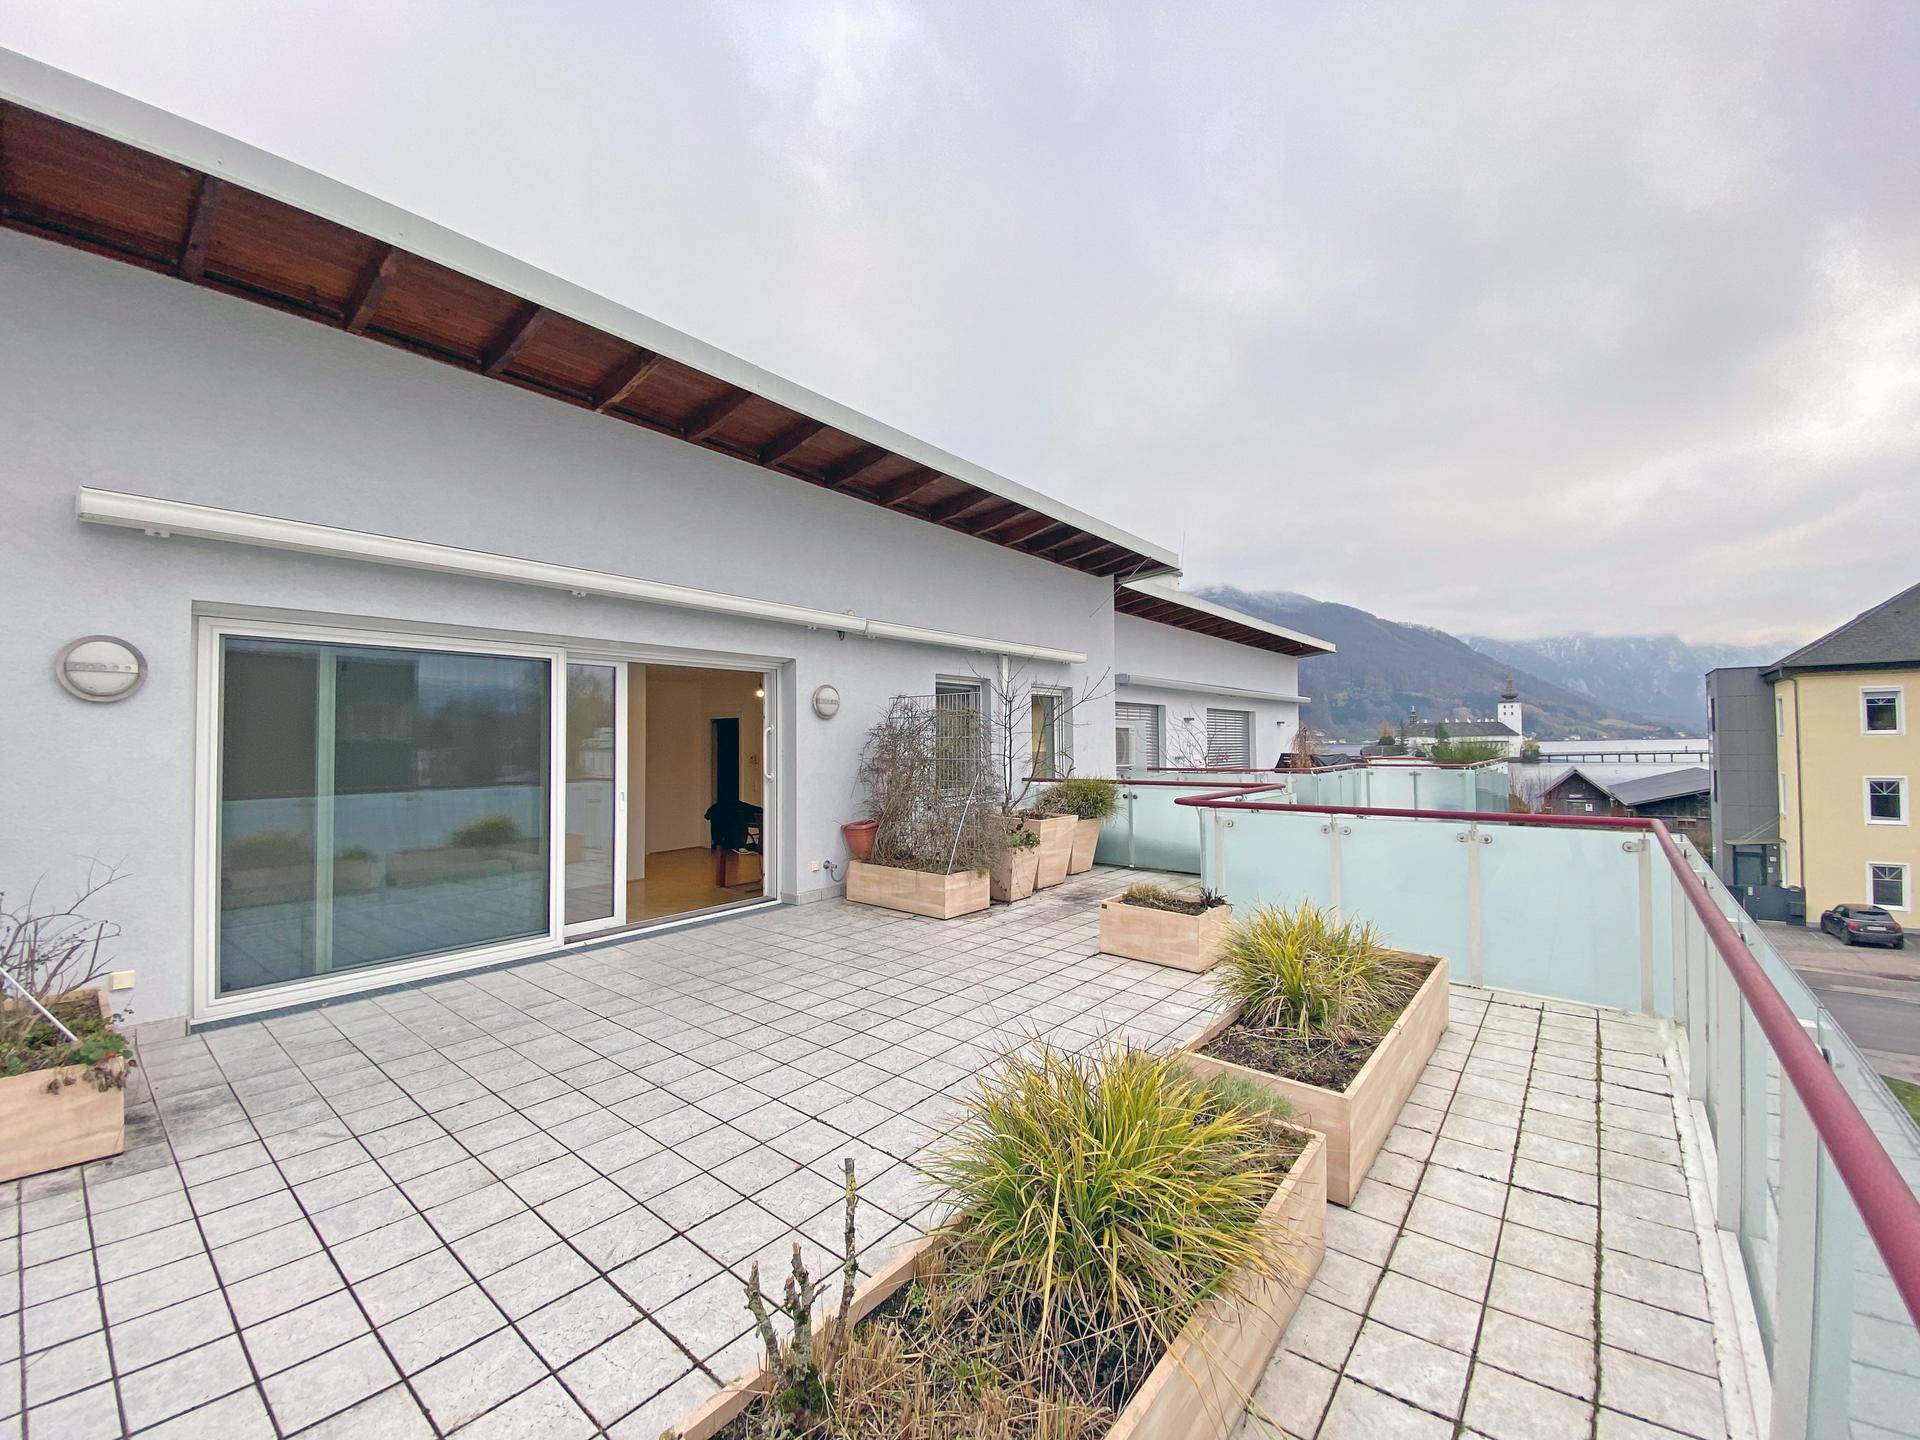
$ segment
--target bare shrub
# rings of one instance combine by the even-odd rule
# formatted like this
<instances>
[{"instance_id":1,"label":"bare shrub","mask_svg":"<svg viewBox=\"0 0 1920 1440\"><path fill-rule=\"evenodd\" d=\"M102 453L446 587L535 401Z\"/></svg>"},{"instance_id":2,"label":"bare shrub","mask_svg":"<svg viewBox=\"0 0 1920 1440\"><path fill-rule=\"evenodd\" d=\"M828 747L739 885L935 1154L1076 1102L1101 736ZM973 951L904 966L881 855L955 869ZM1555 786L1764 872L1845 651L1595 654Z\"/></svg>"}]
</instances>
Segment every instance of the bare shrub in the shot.
<instances>
[{"instance_id":1,"label":"bare shrub","mask_svg":"<svg viewBox=\"0 0 1920 1440\"><path fill-rule=\"evenodd\" d=\"M878 823L870 859L876 864L948 874L989 872L1007 837L999 815L1000 792L988 750L977 735L955 733L956 718L909 697L896 697L868 733L857 776L867 798L867 814Z\"/></svg>"}]
</instances>

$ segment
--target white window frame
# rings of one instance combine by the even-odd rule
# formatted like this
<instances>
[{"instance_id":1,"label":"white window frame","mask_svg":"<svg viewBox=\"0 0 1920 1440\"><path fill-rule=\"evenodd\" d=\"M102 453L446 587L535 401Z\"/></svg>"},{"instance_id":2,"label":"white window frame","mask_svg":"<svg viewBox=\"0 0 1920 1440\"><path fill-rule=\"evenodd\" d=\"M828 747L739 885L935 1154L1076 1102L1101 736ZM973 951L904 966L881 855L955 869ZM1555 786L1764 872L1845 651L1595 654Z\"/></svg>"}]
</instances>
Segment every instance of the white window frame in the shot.
<instances>
[{"instance_id":1,"label":"white window frame","mask_svg":"<svg viewBox=\"0 0 1920 1440\"><path fill-rule=\"evenodd\" d=\"M1907 862L1891 861L1868 861L1865 867L1866 881L1866 903L1880 907L1893 912L1906 913L1910 910L1912 899L1912 880L1911 867ZM1874 887L1874 873L1875 869L1897 869L1900 875L1901 904L1889 904L1876 899Z\"/></svg>"},{"instance_id":2,"label":"white window frame","mask_svg":"<svg viewBox=\"0 0 1920 1440\"><path fill-rule=\"evenodd\" d=\"M1206 706L1202 717L1206 735L1208 768L1251 771L1257 767L1257 713L1250 709L1225 706ZM1213 766L1213 717L1217 714L1223 716L1244 716L1247 751L1244 764Z\"/></svg>"},{"instance_id":3,"label":"white window frame","mask_svg":"<svg viewBox=\"0 0 1920 1440\"><path fill-rule=\"evenodd\" d=\"M1903 826L1909 824L1908 781L1907 776L1868 776L1863 778L1863 815L1867 824L1879 826ZM1899 813L1898 818L1875 817L1871 810L1872 790L1875 784L1895 784Z\"/></svg>"},{"instance_id":4,"label":"white window frame","mask_svg":"<svg viewBox=\"0 0 1920 1440\"><path fill-rule=\"evenodd\" d=\"M1859 718L1862 735L1876 737L1903 736L1907 729L1907 715L1904 699L1904 686L1900 685L1885 686L1860 686ZM1890 698L1894 701L1896 724L1894 728L1885 730L1869 729L1867 721L1867 703L1870 698Z\"/></svg>"},{"instance_id":5,"label":"white window frame","mask_svg":"<svg viewBox=\"0 0 1920 1440\"><path fill-rule=\"evenodd\" d=\"M1033 697L1051 697L1054 702L1052 721L1052 740L1057 774L1055 778L1064 778L1074 773L1073 758L1070 740L1072 727L1069 720L1072 703L1070 690L1061 686L1036 684L1029 687L1029 709L1028 742L1031 747L1031 706ZM1037 757L1030 754L1028 760L1030 770Z\"/></svg>"},{"instance_id":6,"label":"white window frame","mask_svg":"<svg viewBox=\"0 0 1920 1440\"><path fill-rule=\"evenodd\" d=\"M612 657L632 662L760 672L766 693L762 759L764 806L762 869L767 894L726 910L777 905L779 759L774 748L791 742L772 718L779 714L780 660L767 657L719 657L703 652L595 641L577 644L535 643L473 628L422 626L383 629L364 621L307 614L285 619L259 619L250 614L202 614L196 620L191 1023L207 1023L404 986L418 981L547 955L621 936L638 936L702 922L721 912L708 909L568 940L565 924L565 846L562 838L550 845L548 928L544 933L484 946L319 975L222 996L218 988L219 818L222 700L221 642L228 636L543 659L549 664L549 835L564 838L566 789L562 768L566 713L566 667L569 657L604 664Z\"/></svg>"},{"instance_id":7,"label":"white window frame","mask_svg":"<svg viewBox=\"0 0 1920 1440\"><path fill-rule=\"evenodd\" d=\"M1165 767L1164 747L1167 723L1166 707L1162 704L1136 701L1115 700L1115 731L1127 730L1145 743L1147 754L1135 756L1132 769L1150 771ZM1144 721L1121 720L1119 712L1122 707L1149 713ZM1143 724L1149 728L1144 731L1137 727ZM1116 741L1116 765L1118 765L1118 754Z\"/></svg>"},{"instance_id":8,"label":"white window frame","mask_svg":"<svg viewBox=\"0 0 1920 1440\"><path fill-rule=\"evenodd\" d=\"M1788 795L1787 778L1785 772L1778 772L1778 803L1779 813L1783 816L1788 813Z\"/></svg>"}]
</instances>

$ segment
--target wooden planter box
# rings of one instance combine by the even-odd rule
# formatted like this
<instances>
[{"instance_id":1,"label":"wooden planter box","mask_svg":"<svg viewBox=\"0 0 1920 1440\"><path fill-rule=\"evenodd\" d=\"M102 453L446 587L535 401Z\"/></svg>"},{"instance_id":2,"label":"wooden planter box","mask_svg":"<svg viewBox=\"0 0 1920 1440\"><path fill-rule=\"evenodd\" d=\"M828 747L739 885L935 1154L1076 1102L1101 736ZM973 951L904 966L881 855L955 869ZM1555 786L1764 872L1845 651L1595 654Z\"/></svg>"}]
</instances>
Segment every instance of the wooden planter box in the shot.
<instances>
[{"instance_id":1,"label":"wooden planter box","mask_svg":"<svg viewBox=\"0 0 1920 1440\"><path fill-rule=\"evenodd\" d=\"M1266 1220L1296 1237L1289 1250L1297 1266L1285 1279L1260 1280L1243 1287L1238 1300L1212 1300L1192 1317L1101 1440L1221 1440L1232 1434L1325 1252L1326 1150L1324 1139L1313 1136L1264 1210ZM857 1291L849 1315L856 1324L906 1284L937 1272L942 1239L937 1233L904 1250ZM712 1396L667 1435L680 1440L714 1440L769 1384L762 1364ZM816 1338L826 1335L830 1324L816 1328Z\"/></svg>"},{"instance_id":2,"label":"wooden planter box","mask_svg":"<svg viewBox=\"0 0 1920 1440\"><path fill-rule=\"evenodd\" d=\"M1071 864L1074 834L1079 822L1076 816L1024 817L1022 827L1040 836L1039 856L1036 889L1058 885L1067 878Z\"/></svg>"},{"instance_id":3,"label":"wooden planter box","mask_svg":"<svg viewBox=\"0 0 1920 1440\"><path fill-rule=\"evenodd\" d=\"M1328 1147L1328 1196L1332 1203L1349 1206L1447 1026L1449 1011L1449 964L1445 958L1417 957L1435 962L1427 978L1344 1092L1337 1092L1224 1061L1198 1052L1238 1018L1238 1008L1213 1021L1184 1047L1190 1063L1203 1072L1237 1075L1277 1093L1289 1102L1298 1121L1325 1135Z\"/></svg>"},{"instance_id":4,"label":"wooden planter box","mask_svg":"<svg viewBox=\"0 0 1920 1440\"><path fill-rule=\"evenodd\" d=\"M1214 906L1196 915L1126 903L1119 895L1102 902L1099 914L1099 945L1101 952L1200 973L1211 969L1221 959L1221 947L1231 927L1232 906Z\"/></svg>"},{"instance_id":5,"label":"wooden planter box","mask_svg":"<svg viewBox=\"0 0 1920 1440\"><path fill-rule=\"evenodd\" d=\"M1076 819L1068 874L1084 873L1092 869L1102 823L1099 819Z\"/></svg>"},{"instance_id":6,"label":"wooden planter box","mask_svg":"<svg viewBox=\"0 0 1920 1440\"><path fill-rule=\"evenodd\" d=\"M0 1181L8 1181L117 1154L124 1149L124 1089L117 1084L102 1091L84 1076L87 1066L72 1065L0 1078ZM93 990L59 998L78 999L83 993L96 999L103 1017L111 1013L104 992ZM103 1063L118 1079L124 1079L125 1061L116 1055ZM55 1081L64 1082L56 1095L47 1090Z\"/></svg>"},{"instance_id":7,"label":"wooden planter box","mask_svg":"<svg viewBox=\"0 0 1920 1440\"><path fill-rule=\"evenodd\" d=\"M1009 903L1030 897L1034 891L1041 853L1037 847L1003 849L990 875L990 889L991 899L998 902Z\"/></svg>"},{"instance_id":8,"label":"wooden planter box","mask_svg":"<svg viewBox=\"0 0 1920 1440\"><path fill-rule=\"evenodd\" d=\"M990 908L990 887L988 875L965 872L947 875L850 860L846 891L850 901L940 919L948 919Z\"/></svg>"}]
</instances>

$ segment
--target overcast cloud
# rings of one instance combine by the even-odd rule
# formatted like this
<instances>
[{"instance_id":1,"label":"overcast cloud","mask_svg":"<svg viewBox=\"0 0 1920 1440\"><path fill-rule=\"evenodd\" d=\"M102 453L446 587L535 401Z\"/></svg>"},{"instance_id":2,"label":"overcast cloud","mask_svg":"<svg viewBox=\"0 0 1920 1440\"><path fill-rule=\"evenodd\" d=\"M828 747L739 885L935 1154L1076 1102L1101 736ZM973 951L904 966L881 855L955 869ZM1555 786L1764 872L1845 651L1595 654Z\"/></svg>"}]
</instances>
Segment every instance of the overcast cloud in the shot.
<instances>
[{"instance_id":1,"label":"overcast cloud","mask_svg":"<svg viewBox=\"0 0 1920 1440\"><path fill-rule=\"evenodd\" d=\"M240 136L527 258L1039 489L1182 549L1189 581L1294 590L1452 629L1506 636L1675 630L1692 639L1798 640L1920 579L1920 4L1882 3L1277 5L693 4L126 4L9 0L0 41Z\"/></svg>"}]
</instances>

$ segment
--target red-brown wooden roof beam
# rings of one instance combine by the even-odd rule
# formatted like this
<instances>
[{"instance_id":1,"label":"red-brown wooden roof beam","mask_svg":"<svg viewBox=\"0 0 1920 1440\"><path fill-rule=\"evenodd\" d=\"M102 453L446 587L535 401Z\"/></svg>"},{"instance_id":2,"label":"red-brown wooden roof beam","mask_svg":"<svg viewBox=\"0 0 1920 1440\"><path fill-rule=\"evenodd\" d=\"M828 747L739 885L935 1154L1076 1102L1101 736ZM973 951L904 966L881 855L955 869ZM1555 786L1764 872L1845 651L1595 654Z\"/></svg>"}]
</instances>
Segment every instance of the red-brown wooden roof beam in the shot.
<instances>
[{"instance_id":1,"label":"red-brown wooden roof beam","mask_svg":"<svg viewBox=\"0 0 1920 1440\"><path fill-rule=\"evenodd\" d=\"M787 457L827 428L824 422L803 418L777 435L760 450L757 459L762 465L771 466L777 465Z\"/></svg>"},{"instance_id":2,"label":"red-brown wooden roof beam","mask_svg":"<svg viewBox=\"0 0 1920 1440\"><path fill-rule=\"evenodd\" d=\"M700 406L683 423L681 436L688 441L698 443L706 441L732 416L757 397L750 392L742 390L731 390Z\"/></svg>"},{"instance_id":3,"label":"red-brown wooden roof beam","mask_svg":"<svg viewBox=\"0 0 1920 1440\"><path fill-rule=\"evenodd\" d=\"M1003 501L983 513L968 514L963 520L947 521L953 527L977 538L1026 512L1025 507L1014 501Z\"/></svg>"},{"instance_id":4,"label":"red-brown wooden roof beam","mask_svg":"<svg viewBox=\"0 0 1920 1440\"><path fill-rule=\"evenodd\" d=\"M637 391L652 374L665 363L665 358L653 352L642 349L631 359L623 363L607 376L593 397L592 406L596 411L605 412L624 403Z\"/></svg>"},{"instance_id":5,"label":"red-brown wooden roof beam","mask_svg":"<svg viewBox=\"0 0 1920 1440\"><path fill-rule=\"evenodd\" d=\"M878 487L866 497L875 503L893 508L946 479L938 470L923 466L885 483Z\"/></svg>"},{"instance_id":6,"label":"red-brown wooden roof beam","mask_svg":"<svg viewBox=\"0 0 1920 1440\"><path fill-rule=\"evenodd\" d=\"M892 457L892 452L880 446L868 445L829 465L821 473L820 482L830 489L838 489L859 475Z\"/></svg>"},{"instance_id":7,"label":"red-brown wooden roof beam","mask_svg":"<svg viewBox=\"0 0 1920 1440\"><path fill-rule=\"evenodd\" d=\"M176 269L181 278L194 282L200 281L204 273L205 257L211 238L213 224L224 189L224 182L213 176L202 174L196 187L190 215Z\"/></svg>"},{"instance_id":8,"label":"red-brown wooden roof beam","mask_svg":"<svg viewBox=\"0 0 1920 1440\"><path fill-rule=\"evenodd\" d=\"M1004 527L996 527L1000 532L993 537L998 543L1016 549L1025 541L1050 529L1057 528L1057 523L1049 515L1033 510L1026 518L1017 520Z\"/></svg>"},{"instance_id":9,"label":"red-brown wooden roof beam","mask_svg":"<svg viewBox=\"0 0 1920 1440\"><path fill-rule=\"evenodd\" d=\"M986 491L970 489L933 505L927 511L928 518L936 523L945 524L963 517L985 506L999 502L1000 498Z\"/></svg>"},{"instance_id":10,"label":"red-brown wooden roof beam","mask_svg":"<svg viewBox=\"0 0 1920 1440\"><path fill-rule=\"evenodd\" d=\"M482 357L480 367L483 373L491 377L498 377L511 367L520 352L542 326L549 313L536 304L526 307L507 325Z\"/></svg>"},{"instance_id":11,"label":"red-brown wooden roof beam","mask_svg":"<svg viewBox=\"0 0 1920 1440\"><path fill-rule=\"evenodd\" d=\"M370 322L397 272L404 253L389 245L381 244L364 270L343 311L345 329L351 333L362 333Z\"/></svg>"}]
</instances>

